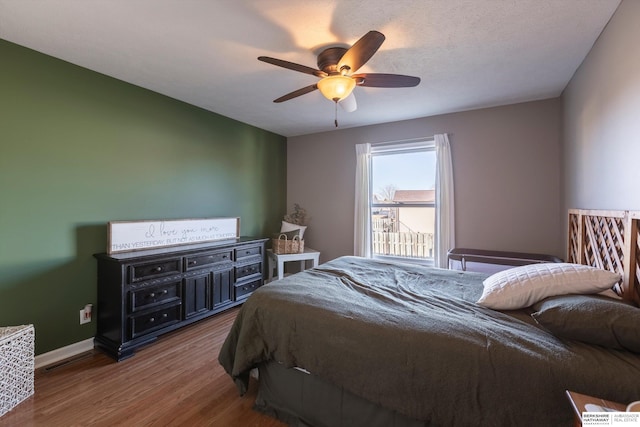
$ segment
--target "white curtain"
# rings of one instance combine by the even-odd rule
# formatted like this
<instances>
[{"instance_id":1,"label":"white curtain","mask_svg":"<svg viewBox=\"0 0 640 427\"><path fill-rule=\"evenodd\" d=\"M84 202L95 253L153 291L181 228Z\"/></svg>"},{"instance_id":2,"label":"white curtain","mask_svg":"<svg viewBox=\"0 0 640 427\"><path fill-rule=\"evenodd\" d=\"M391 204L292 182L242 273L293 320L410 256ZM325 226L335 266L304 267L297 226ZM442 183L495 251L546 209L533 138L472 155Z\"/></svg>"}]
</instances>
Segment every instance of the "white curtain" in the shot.
<instances>
[{"instance_id":1,"label":"white curtain","mask_svg":"<svg viewBox=\"0 0 640 427\"><path fill-rule=\"evenodd\" d=\"M434 135L436 149L437 165L435 185L435 203L436 235L434 261L435 267L448 268L447 252L455 246L454 205L454 194L453 171L450 146L447 133Z\"/></svg>"},{"instance_id":2,"label":"white curtain","mask_svg":"<svg viewBox=\"0 0 640 427\"><path fill-rule=\"evenodd\" d=\"M369 190L370 174L370 159L371 145L368 143L356 144L357 161L356 166L355 191L354 241L354 255L366 257L371 257L371 228L369 219L370 217L370 194Z\"/></svg>"}]
</instances>

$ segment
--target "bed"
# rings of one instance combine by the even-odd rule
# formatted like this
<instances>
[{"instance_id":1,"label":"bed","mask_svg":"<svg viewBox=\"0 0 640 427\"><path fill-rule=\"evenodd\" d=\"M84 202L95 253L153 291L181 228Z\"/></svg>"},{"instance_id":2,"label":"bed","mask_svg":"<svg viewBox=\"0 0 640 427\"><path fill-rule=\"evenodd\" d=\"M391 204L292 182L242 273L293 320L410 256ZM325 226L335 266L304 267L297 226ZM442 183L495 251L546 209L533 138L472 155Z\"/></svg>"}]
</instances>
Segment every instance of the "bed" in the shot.
<instances>
[{"instance_id":1,"label":"bed","mask_svg":"<svg viewBox=\"0 0 640 427\"><path fill-rule=\"evenodd\" d=\"M444 270L394 262L345 256L262 287L245 302L220 352L219 361L235 381L241 394L246 392L251 370L259 368L259 387L255 408L296 426L458 426L571 425L573 411L564 396L565 389L626 403L640 398L640 328L630 327L640 323L637 286L637 221L640 216L633 212L570 210L568 262L592 266L607 277L598 277L598 282L616 276L605 288L613 287L622 299L593 295L558 292L542 285L549 295L519 309L497 309L483 306L488 301L484 282L495 277L482 273ZM520 291L531 297L531 292L521 286ZM581 276L577 286L585 286Z\"/></svg>"}]
</instances>

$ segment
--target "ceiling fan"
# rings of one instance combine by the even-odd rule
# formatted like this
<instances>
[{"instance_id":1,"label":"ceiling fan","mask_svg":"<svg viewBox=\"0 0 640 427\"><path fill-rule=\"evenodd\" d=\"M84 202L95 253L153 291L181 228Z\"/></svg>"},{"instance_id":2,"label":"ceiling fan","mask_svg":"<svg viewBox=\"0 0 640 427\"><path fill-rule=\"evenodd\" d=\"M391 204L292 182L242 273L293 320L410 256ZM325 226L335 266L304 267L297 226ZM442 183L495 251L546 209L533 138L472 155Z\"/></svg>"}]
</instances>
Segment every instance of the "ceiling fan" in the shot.
<instances>
[{"instance_id":1,"label":"ceiling fan","mask_svg":"<svg viewBox=\"0 0 640 427\"><path fill-rule=\"evenodd\" d=\"M348 49L341 47L329 47L318 54L317 61L318 69L275 58L260 56L258 60L292 70L316 76L321 79L317 83L302 88L287 94L274 100L275 103L283 102L311 92L317 89L328 99L337 103L346 99L356 86L388 88L413 87L420 83L420 78L411 76L392 74L370 73L352 74L364 65L376 52L385 40L385 36L377 31L369 31ZM353 101L346 103L341 103L349 112L356 109L355 99L351 97Z\"/></svg>"}]
</instances>

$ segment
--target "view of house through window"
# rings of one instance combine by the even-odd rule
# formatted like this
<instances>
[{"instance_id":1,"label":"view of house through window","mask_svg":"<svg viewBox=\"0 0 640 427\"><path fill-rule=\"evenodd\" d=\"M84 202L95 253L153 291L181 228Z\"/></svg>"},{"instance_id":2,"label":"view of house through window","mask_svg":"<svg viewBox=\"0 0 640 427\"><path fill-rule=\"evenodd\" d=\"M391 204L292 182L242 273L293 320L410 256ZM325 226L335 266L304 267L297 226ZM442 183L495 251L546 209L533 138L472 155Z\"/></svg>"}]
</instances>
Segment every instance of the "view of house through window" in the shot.
<instances>
[{"instance_id":1,"label":"view of house through window","mask_svg":"<svg viewBox=\"0 0 640 427\"><path fill-rule=\"evenodd\" d=\"M371 179L370 192L371 208L372 252L373 256L382 256L405 257L428 260L434 257L436 152L432 142L427 141L402 149L372 149L371 162Z\"/></svg>"}]
</instances>

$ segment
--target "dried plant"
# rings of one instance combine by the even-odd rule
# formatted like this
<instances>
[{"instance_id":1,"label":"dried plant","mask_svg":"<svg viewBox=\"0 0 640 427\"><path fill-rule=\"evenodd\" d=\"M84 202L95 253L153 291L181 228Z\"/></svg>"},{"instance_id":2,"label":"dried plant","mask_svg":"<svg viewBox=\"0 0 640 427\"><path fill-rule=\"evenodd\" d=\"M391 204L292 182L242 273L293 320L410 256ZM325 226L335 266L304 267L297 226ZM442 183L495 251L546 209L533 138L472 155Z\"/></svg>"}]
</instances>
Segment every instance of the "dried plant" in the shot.
<instances>
[{"instance_id":1,"label":"dried plant","mask_svg":"<svg viewBox=\"0 0 640 427\"><path fill-rule=\"evenodd\" d=\"M298 225L307 225L311 218L307 214L306 210L299 205L298 203L294 203L294 211L285 215L283 219L287 222Z\"/></svg>"}]
</instances>

